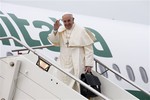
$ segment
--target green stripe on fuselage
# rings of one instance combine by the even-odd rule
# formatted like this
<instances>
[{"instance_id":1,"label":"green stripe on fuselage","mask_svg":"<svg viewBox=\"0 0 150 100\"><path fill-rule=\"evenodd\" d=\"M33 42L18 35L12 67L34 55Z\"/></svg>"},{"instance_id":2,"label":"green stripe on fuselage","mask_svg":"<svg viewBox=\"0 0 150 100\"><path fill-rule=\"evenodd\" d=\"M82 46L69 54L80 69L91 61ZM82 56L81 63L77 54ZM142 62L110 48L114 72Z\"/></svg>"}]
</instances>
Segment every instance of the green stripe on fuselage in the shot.
<instances>
[{"instance_id":1,"label":"green stripe on fuselage","mask_svg":"<svg viewBox=\"0 0 150 100\"><path fill-rule=\"evenodd\" d=\"M133 95L141 100L150 100L150 96L149 95L144 93L145 92L140 91L128 90L127 91Z\"/></svg>"}]
</instances>

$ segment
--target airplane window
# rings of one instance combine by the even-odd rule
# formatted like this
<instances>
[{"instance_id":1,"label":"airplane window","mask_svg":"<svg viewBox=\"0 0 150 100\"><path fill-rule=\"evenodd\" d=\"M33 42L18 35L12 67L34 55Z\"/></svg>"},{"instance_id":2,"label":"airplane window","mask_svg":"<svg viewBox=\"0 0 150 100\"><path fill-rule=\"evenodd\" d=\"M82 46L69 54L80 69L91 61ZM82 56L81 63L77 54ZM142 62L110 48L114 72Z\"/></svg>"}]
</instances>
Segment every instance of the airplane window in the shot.
<instances>
[{"instance_id":1,"label":"airplane window","mask_svg":"<svg viewBox=\"0 0 150 100\"><path fill-rule=\"evenodd\" d=\"M128 75L128 76L131 81L135 81L135 78L134 73L131 67L132 66L127 65L126 68Z\"/></svg>"},{"instance_id":2,"label":"airplane window","mask_svg":"<svg viewBox=\"0 0 150 100\"><path fill-rule=\"evenodd\" d=\"M140 72L142 79L145 83L148 83L148 77L146 72L144 68L143 67L139 67Z\"/></svg>"},{"instance_id":3,"label":"airplane window","mask_svg":"<svg viewBox=\"0 0 150 100\"><path fill-rule=\"evenodd\" d=\"M103 73L102 75L107 78L108 78L108 74L106 70L108 70L100 64L99 63L100 72Z\"/></svg>"},{"instance_id":4,"label":"airplane window","mask_svg":"<svg viewBox=\"0 0 150 100\"><path fill-rule=\"evenodd\" d=\"M112 65L112 66L114 70L120 73L120 71L119 67L115 64ZM122 78L117 75L115 75L118 80L120 81L121 79Z\"/></svg>"}]
</instances>

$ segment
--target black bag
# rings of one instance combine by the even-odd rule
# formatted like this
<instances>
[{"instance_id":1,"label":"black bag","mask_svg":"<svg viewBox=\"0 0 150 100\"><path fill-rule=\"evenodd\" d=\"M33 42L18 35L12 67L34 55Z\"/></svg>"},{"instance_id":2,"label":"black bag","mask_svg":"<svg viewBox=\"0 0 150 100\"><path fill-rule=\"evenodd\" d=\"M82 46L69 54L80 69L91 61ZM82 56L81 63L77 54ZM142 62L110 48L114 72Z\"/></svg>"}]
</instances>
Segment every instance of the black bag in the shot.
<instances>
[{"instance_id":1,"label":"black bag","mask_svg":"<svg viewBox=\"0 0 150 100\"><path fill-rule=\"evenodd\" d=\"M100 89L101 84L97 76L95 76L91 73L83 73L85 74L81 74L81 80L92 87L93 88L99 92L101 92L101 87ZM86 88L84 86L80 85L80 91L82 95L88 98L91 97L95 97L98 96Z\"/></svg>"}]
</instances>

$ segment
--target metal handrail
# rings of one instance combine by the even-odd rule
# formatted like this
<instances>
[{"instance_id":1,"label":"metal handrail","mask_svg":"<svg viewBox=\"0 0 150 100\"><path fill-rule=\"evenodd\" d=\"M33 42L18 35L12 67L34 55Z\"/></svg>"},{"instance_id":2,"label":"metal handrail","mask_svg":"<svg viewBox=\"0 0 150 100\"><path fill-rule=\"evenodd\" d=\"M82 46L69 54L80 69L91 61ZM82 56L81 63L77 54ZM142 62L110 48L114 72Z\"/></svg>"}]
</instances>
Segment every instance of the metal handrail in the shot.
<instances>
[{"instance_id":1,"label":"metal handrail","mask_svg":"<svg viewBox=\"0 0 150 100\"><path fill-rule=\"evenodd\" d=\"M108 67L98 60L99 59L94 58L95 61L100 64L104 67L106 68L113 73L116 74L128 83L135 87L136 88L142 91L148 95L150 96L150 93L147 91L146 91L137 85L133 82L128 79L127 79L119 73L116 71Z\"/></svg>"},{"instance_id":2,"label":"metal handrail","mask_svg":"<svg viewBox=\"0 0 150 100\"><path fill-rule=\"evenodd\" d=\"M94 58L95 62L99 63L100 64L108 70L106 71L111 71L113 73L117 75L127 82L128 83L138 89L142 91L148 95L150 96L150 93L147 91L146 91L137 85L133 82L128 79L127 79L119 73L116 71L108 67L98 60L99 59ZM31 48L34 49L39 49L55 46L53 45L45 45L43 46L38 46ZM19 49L17 50L13 50L13 52L18 51L28 50L26 49ZM97 72L97 68L96 66L96 70Z\"/></svg>"},{"instance_id":3,"label":"metal handrail","mask_svg":"<svg viewBox=\"0 0 150 100\"><path fill-rule=\"evenodd\" d=\"M73 79L88 89L97 95L101 97L106 100L111 100L105 96L97 91L91 87L89 86L85 83L71 74L72 73L69 73L60 68L58 64L56 64L58 63L54 61L44 55L39 52L34 50L30 47L27 45L23 43L19 40L14 37L0 37L0 40L11 39L17 42L32 52L36 55L38 56L49 64L52 65L59 70ZM50 61L52 62L49 62Z\"/></svg>"},{"instance_id":4,"label":"metal handrail","mask_svg":"<svg viewBox=\"0 0 150 100\"><path fill-rule=\"evenodd\" d=\"M54 45L44 45L42 46L37 46L31 47L29 48L36 49L41 49L51 47L56 46ZM12 50L12 52L16 52L29 50L26 48L22 48L24 49L18 49Z\"/></svg>"}]
</instances>

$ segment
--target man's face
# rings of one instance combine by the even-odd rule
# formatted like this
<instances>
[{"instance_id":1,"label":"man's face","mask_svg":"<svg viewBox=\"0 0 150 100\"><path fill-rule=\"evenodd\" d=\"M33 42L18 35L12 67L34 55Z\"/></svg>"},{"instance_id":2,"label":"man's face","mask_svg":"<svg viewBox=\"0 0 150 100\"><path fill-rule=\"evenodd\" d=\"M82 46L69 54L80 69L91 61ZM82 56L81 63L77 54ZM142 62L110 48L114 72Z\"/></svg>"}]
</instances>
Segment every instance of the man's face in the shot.
<instances>
[{"instance_id":1,"label":"man's face","mask_svg":"<svg viewBox=\"0 0 150 100\"><path fill-rule=\"evenodd\" d=\"M64 25L66 29L71 29L74 23L74 18L71 16L73 15L67 14L63 16L62 15L62 20Z\"/></svg>"}]
</instances>

